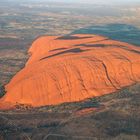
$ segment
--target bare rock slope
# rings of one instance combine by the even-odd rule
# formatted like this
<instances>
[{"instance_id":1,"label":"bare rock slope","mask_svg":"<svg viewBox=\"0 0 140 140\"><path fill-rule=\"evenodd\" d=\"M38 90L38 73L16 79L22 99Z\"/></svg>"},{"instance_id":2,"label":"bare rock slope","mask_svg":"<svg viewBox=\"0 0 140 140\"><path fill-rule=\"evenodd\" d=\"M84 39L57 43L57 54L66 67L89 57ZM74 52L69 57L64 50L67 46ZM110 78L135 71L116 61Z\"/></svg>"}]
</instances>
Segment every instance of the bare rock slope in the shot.
<instances>
[{"instance_id":1,"label":"bare rock slope","mask_svg":"<svg viewBox=\"0 0 140 140\"><path fill-rule=\"evenodd\" d=\"M9 84L5 87L7 92L5 96L1 99L0 108L8 108L12 107L17 104L26 104L35 107L49 105L54 105L66 102L72 102L79 101L97 96L100 96L114 92L126 86L131 85L135 83L140 81L140 48L127 43L111 40L105 37L100 36L96 35L90 35L76 34L76 35L57 37L59 36L45 36L41 37L34 41L29 51L30 57L24 68L13 77Z\"/></svg>"}]
</instances>

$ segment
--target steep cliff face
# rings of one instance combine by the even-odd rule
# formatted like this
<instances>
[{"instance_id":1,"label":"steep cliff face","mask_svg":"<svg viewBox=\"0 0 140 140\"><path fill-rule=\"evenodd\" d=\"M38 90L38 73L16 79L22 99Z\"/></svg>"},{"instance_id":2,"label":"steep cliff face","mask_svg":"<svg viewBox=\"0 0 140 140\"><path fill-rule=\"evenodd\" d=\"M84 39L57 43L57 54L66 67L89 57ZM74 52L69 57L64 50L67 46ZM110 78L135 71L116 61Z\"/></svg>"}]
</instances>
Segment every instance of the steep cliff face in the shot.
<instances>
[{"instance_id":1,"label":"steep cliff face","mask_svg":"<svg viewBox=\"0 0 140 140\"><path fill-rule=\"evenodd\" d=\"M22 104L29 104L33 106L33 107L49 105L54 105L66 102L71 102L78 101L97 96L101 96L113 92L122 88L122 87L130 85L140 81L140 48L134 46L126 43L111 40L105 37L94 35L90 35L75 34L77 35L59 37L57 36L44 36L39 38L34 42L29 50L31 56L26 65L21 71L17 73L6 87L7 94L1 99L0 108L9 108L17 103Z\"/></svg>"}]
</instances>

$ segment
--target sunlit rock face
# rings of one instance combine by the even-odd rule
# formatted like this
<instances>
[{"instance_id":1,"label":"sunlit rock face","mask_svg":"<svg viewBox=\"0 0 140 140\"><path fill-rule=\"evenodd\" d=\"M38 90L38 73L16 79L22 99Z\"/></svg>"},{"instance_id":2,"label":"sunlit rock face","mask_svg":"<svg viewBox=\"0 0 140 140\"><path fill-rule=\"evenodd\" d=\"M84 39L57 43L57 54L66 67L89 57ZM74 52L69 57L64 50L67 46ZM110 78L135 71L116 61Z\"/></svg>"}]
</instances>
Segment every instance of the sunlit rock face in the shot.
<instances>
[{"instance_id":1,"label":"sunlit rock face","mask_svg":"<svg viewBox=\"0 0 140 140\"><path fill-rule=\"evenodd\" d=\"M77 35L57 37L59 36L45 36L41 37L34 41L29 51L30 57L24 68L13 77L9 84L5 87L7 92L5 96L1 99L0 108L9 108L13 107L17 104L27 104L36 107L48 105L54 105L66 102L71 102L80 101L85 99L103 95L111 93L120 89L126 86L131 85L135 83L140 81L140 48L133 46L133 45L122 42L111 40L105 37L100 36L96 35L91 35L75 34Z\"/></svg>"}]
</instances>

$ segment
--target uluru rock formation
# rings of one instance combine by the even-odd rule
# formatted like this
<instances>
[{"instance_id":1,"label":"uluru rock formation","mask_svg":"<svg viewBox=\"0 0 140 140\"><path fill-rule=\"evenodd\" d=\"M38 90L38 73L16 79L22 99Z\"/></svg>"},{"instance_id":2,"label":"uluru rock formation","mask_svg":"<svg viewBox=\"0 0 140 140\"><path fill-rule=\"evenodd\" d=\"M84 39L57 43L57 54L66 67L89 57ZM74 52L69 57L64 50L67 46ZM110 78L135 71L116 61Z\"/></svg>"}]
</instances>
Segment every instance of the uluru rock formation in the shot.
<instances>
[{"instance_id":1,"label":"uluru rock formation","mask_svg":"<svg viewBox=\"0 0 140 140\"><path fill-rule=\"evenodd\" d=\"M86 34L88 35L78 34L73 35L65 36L45 36L41 37L34 41L29 51L30 57L24 68L14 76L10 82L5 88L7 93L5 95L0 101L0 108L8 108L12 107L17 104L25 104L30 105L34 107L49 105L54 105L66 102L72 102L79 101L97 96L101 96L113 92L122 88L140 81L140 48L133 45L122 42L111 40L105 37L94 35Z\"/></svg>"}]
</instances>

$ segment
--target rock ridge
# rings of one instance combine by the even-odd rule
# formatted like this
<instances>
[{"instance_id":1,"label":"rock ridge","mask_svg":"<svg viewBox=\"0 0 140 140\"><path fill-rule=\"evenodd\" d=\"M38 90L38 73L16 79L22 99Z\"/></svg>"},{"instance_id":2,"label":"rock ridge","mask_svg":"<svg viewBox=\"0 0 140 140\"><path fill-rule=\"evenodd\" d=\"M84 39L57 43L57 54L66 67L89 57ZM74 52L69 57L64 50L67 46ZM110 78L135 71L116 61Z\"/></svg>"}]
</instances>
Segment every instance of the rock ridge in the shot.
<instances>
[{"instance_id":1,"label":"rock ridge","mask_svg":"<svg viewBox=\"0 0 140 140\"><path fill-rule=\"evenodd\" d=\"M64 36L45 36L41 37L34 41L29 51L30 57L25 66L21 71L17 73L5 87L7 93L0 101L0 107L1 109L14 107L17 104L28 104L34 107L44 106L49 105L55 105L60 104L66 102L71 102L80 101L89 98L100 96L114 92L126 86L128 86L140 81L140 48L130 44L109 39L109 38L97 35L74 34L76 35Z\"/></svg>"}]
</instances>

